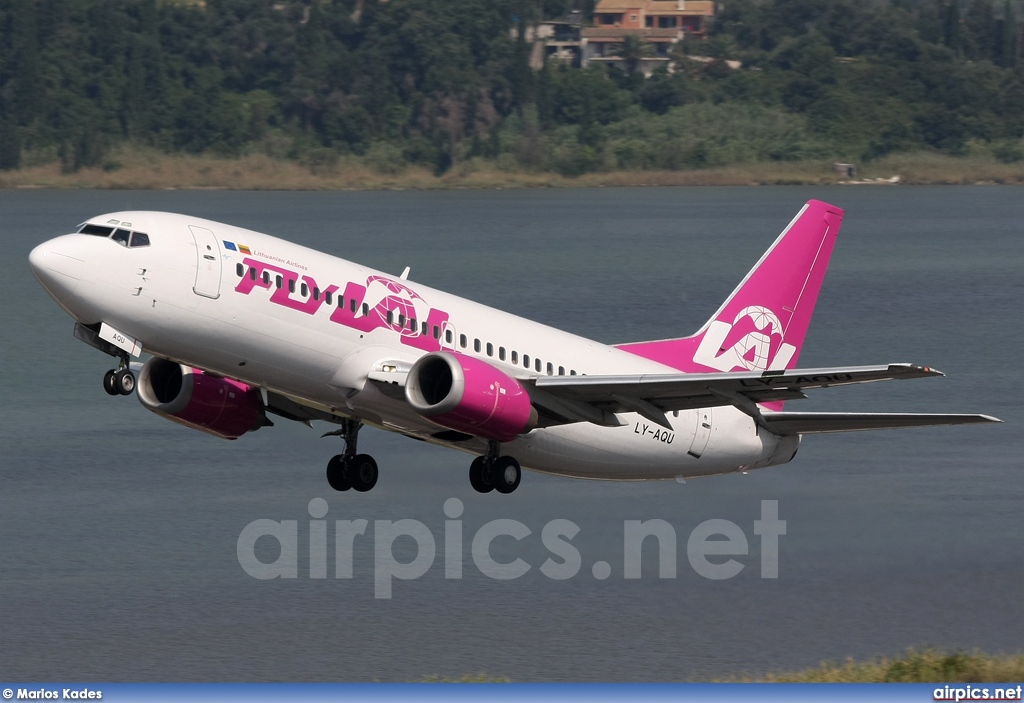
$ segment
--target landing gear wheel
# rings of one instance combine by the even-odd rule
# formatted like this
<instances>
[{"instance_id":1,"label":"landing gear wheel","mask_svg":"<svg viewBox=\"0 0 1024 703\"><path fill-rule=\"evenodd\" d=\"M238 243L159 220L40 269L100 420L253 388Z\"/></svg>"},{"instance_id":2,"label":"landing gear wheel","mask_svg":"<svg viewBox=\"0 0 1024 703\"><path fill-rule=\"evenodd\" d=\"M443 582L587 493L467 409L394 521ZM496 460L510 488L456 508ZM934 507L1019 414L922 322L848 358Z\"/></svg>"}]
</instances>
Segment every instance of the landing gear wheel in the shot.
<instances>
[{"instance_id":1,"label":"landing gear wheel","mask_svg":"<svg viewBox=\"0 0 1024 703\"><path fill-rule=\"evenodd\" d=\"M508 456L502 456L495 460L493 464L490 472L495 489L500 493L505 494L509 494L515 491L519 486L521 479L521 469L519 463L514 457Z\"/></svg>"},{"instance_id":2,"label":"landing gear wheel","mask_svg":"<svg viewBox=\"0 0 1024 703\"><path fill-rule=\"evenodd\" d=\"M114 396L119 395L119 391L115 385L114 376L115 378L115 370L108 370L104 376L103 381L103 385L105 392L109 395Z\"/></svg>"},{"instance_id":3,"label":"landing gear wheel","mask_svg":"<svg viewBox=\"0 0 1024 703\"><path fill-rule=\"evenodd\" d=\"M135 389L136 381L134 374L129 369L123 369L116 371L113 375L113 386L119 394L127 396L132 394Z\"/></svg>"},{"instance_id":4,"label":"landing gear wheel","mask_svg":"<svg viewBox=\"0 0 1024 703\"><path fill-rule=\"evenodd\" d=\"M325 434L324 436L342 436L346 445L345 452L332 458L328 464L327 471L328 482L334 490L345 491L351 488L359 492L369 491L375 486L378 478L378 468L374 459L369 455L356 453L358 433L363 424L359 420L343 419L339 430Z\"/></svg>"},{"instance_id":5,"label":"landing gear wheel","mask_svg":"<svg viewBox=\"0 0 1024 703\"><path fill-rule=\"evenodd\" d=\"M483 493L489 493L494 487L493 483L484 480L488 473L486 463L483 457L477 457L471 464L469 475L471 485L476 492Z\"/></svg>"},{"instance_id":6,"label":"landing gear wheel","mask_svg":"<svg viewBox=\"0 0 1024 703\"><path fill-rule=\"evenodd\" d=\"M335 491L347 491L353 486L349 479L344 455L337 455L328 462L326 475L329 484Z\"/></svg>"},{"instance_id":7,"label":"landing gear wheel","mask_svg":"<svg viewBox=\"0 0 1024 703\"><path fill-rule=\"evenodd\" d=\"M364 454L360 454L353 457L348 463L348 474L352 483L352 487L357 491L362 492L366 492L372 489L376 484L378 477L378 468L376 462L371 456Z\"/></svg>"}]
</instances>

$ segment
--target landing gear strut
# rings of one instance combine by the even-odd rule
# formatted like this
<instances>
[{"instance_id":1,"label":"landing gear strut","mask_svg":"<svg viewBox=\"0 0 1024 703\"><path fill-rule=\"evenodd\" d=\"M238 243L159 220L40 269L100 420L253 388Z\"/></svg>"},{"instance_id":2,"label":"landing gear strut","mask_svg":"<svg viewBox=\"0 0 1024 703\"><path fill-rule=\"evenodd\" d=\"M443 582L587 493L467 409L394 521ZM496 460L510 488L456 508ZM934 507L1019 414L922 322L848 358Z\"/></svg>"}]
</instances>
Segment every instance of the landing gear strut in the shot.
<instances>
[{"instance_id":1,"label":"landing gear strut","mask_svg":"<svg viewBox=\"0 0 1024 703\"><path fill-rule=\"evenodd\" d=\"M361 492L370 491L375 485L378 478L378 468L374 459L370 455L356 453L358 433L363 424L355 420L342 420L341 430L335 434L341 435L346 444L345 453L334 456L328 463L326 473L329 484L335 491L346 491L352 489Z\"/></svg>"},{"instance_id":2,"label":"landing gear strut","mask_svg":"<svg viewBox=\"0 0 1024 703\"><path fill-rule=\"evenodd\" d=\"M472 462L469 473L471 486L478 492L485 493L495 490L503 494L509 494L517 489L521 481L521 468L517 460L510 456L498 456L499 446L497 442L490 442L487 455L477 458Z\"/></svg>"},{"instance_id":3,"label":"landing gear strut","mask_svg":"<svg viewBox=\"0 0 1024 703\"><path fill-rule=\"evenodd\" d=\"M128 357L122 356L117 369L109 370L104 376L103 382L104 390L110 395L131 395L135 389L136 383L135 377L128 365Z\"/></svg>"}]
</instances>

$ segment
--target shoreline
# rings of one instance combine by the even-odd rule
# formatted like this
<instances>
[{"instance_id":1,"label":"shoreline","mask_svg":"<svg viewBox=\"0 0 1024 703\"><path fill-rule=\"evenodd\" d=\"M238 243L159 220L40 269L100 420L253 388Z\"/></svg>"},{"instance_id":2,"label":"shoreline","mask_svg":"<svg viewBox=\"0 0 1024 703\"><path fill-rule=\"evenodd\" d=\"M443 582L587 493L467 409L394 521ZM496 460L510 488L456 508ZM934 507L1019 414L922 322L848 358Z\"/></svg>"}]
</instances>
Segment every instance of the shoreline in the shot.
<instances>
[{"instance_id":1,"label":"shoreline","mask_svg":"<svg viewBox=\"0 0 1024 703\"><path fill-rule=\"evenodd\" d=\"M1024 185L1024 162L1006 163L978 156L956 157L925 153L895 155L858 166L858 173L852 180L837 173L830 163L819 161L775 162L716 167L683 171L628 171L594 172L571 178L555 173L499 169L493 162L474 160L458 164L440 177L423 168L411 166L391 174L370 168L357 157L342 157L332 165L308 165L258 154L233 158L163 154L133 150L115 153L103 166L64 173L57 162L0 172L0 189L217 190L338 191L609 187L800 185L974 185L991 184Z\"/></svg>"}]
</instances>

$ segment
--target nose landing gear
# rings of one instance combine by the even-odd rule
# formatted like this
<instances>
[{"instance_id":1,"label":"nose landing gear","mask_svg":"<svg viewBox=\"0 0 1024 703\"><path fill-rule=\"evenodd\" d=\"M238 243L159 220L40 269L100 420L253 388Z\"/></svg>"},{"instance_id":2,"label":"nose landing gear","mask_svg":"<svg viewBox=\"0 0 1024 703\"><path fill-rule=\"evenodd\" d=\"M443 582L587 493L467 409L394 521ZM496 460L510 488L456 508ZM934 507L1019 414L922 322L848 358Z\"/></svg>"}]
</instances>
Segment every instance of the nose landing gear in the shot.
<instances>
[{"instance_id":1,"label":"nose landing gear","mask_svg":"<svg viewBox=\"0 0 1024 703\"><path fill-rule=\"evenodd\" d=\"M510 494L517 489L521 481L521 468L517 460L510 456L498 456L498 442L492 442L486 455L475 459L471 465L469 474L471 486L478 492L485 493L495 490L503 494Z\"/></svg>"},{"instance_id":2,"label":"nose landing gear","mask_svg":"<svg viewBox=\"0 0 1024 703\"><path fill-rule=\"evenodd\" d=\"M355 420L343 420L341 430L324 436L332 434L341 435L346 443L345 453L334 456L328 463L326 473L329 485L336 491L345 491L353 489L359 492L369 491L375 486L378 478L378 468L374 459L369 455L356 453L358 432L363 424Z\"/></svg>"},{"instance_id":3,"label":"nose landing gear","mask_svg":"<svg viewBox=\"0 0 1024 703\"><path fill-rule=\"evenodd\" d=\"M110 396L121 395L128 396L134 392L136 385L136 379L129 367L126 359L122 358L117 369L110 370L104 375L103 382L104 389Z\"/></svg>"}]
</instances>

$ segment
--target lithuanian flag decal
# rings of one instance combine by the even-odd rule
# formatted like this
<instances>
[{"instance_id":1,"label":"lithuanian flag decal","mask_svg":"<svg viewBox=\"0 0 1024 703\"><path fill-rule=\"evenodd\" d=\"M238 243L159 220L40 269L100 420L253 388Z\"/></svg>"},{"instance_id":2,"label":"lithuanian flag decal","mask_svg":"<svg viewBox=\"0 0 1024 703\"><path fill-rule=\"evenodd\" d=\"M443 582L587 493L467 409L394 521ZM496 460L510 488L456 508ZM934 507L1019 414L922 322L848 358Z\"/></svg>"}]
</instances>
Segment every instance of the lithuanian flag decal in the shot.
<instances>
[{"instance_id":1,"label":"lithuanian flag decal","mask_svg":"<svg viewBox=\"0 0 1024 703\"><path fill-rule=\"evenodd\" d=\"M251 250L246 246L241 244L237 244L223 239L223 243L226 250L232 251L236 251L240 252L244 254L251 254Z\"/></svg>"}]
</instances>

